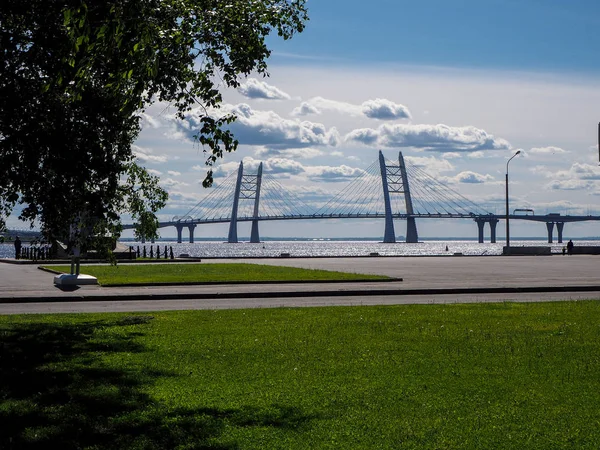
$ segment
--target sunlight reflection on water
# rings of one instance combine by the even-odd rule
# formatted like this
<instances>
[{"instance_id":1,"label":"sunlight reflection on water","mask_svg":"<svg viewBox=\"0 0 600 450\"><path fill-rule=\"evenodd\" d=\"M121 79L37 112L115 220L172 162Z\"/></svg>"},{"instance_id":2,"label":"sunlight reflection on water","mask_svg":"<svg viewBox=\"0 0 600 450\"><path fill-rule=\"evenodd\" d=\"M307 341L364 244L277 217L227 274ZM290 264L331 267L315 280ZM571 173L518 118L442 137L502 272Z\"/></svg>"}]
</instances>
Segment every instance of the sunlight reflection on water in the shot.
<instances>
[{"instance_id":1,"label":"sunlight reflection on water","mask_svg":"<svg viewBox=\"0 0 600 450\"><path fill-rule=\"evenodd\" d=\"M213 241L199 241L195 243L178 243L168 240L155 242L155 244L124 241L123 245L132 245L135 251L139 246L141 252L145 244L148 253L152 244L155 252L158 245L163 253L164 246L173 247L174 255L187 254L193 257L208 258L280 257L282 253L289 253L291 257L360 256L368 256L374 253L384 256L451 256L458 252L464 255L501 255L504 243L479 243L472 241L446 240L425 241L414 244L409 244L402 242L391 244L386 244L376 241L337 241L320 240L298 241L268 241L258 244L243 242L236 244ZM548 244L542 240L511 241L511 246L551 246L553 253L560 253L564 244ZM13 244L0 244L0 258L12 258L14 254ZM576 245L588 245L593 246L600 245L600 241L594 240L576 241Z\"/></svg>"}]
</instances>

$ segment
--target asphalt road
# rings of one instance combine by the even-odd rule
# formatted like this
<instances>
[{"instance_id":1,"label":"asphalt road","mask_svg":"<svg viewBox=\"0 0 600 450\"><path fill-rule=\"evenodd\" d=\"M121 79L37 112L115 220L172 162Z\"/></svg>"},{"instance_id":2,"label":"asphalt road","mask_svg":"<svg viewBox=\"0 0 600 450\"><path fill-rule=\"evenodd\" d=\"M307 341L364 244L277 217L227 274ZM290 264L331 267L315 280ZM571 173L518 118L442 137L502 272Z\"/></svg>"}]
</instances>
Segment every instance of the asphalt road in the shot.
<instances>
[{"instance_id":1,"label":"asphalt road","mask_svg":"<svg viewBox=\"0 0 600 450\"><path fill-rule=\"evenodd\" d=\"M407 304L443 304L509 302L535 302L600 299L600 291L584 292L538 293L506 294L447 294L425 295L376 295L317 297L311 296L299 297L247 298L241 297L233 299L145 300L113 300L99 301L87 300L83 301L12 303L0 304L0 314L78 313L87 312L146 312L172 310L207 310L230 309L263 308L325 307L338 306L398 305Z\"/></svg>"}]
</instances>

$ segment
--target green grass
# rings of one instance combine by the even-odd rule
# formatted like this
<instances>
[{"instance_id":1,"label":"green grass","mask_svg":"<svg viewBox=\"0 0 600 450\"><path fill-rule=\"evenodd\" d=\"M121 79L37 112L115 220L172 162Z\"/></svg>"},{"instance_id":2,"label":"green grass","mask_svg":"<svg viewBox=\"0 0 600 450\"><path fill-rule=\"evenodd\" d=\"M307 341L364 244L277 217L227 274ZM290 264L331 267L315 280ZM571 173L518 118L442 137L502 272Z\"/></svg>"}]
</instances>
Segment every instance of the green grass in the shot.
<instances>
[{"instance_id":1,"label":"green grass","mask_svg":"<svg viewBox=\"0 0 600 450\"><path fill-rule=\"evenodd\" d=\"M111 266L107 265L87 265L81 269L82 273L95 276L102 285L142 284L159 283L198 283L221 282L302 281L342 281L365 280L379 280L390 279L386 276L350 273L266 265L236 263L196 264L189 263L181 264L168 263L166 264L139 264ZM66 273L70 273L70 266L45 266L48 268Z\"/></svg>"},{"instance_id":2,"label":"green grass","mask_svg":"<svg viewBox=\"0 0 600 450\"><path fill-rule=\"evenodd\" d=\"M139 449L187 448L202 449L569 449L598 449L600 440L600 302L581 302L430 305L162 312L149 315L107 314L0 316L1 359L0 364L0 448L52 448Z\"/></svg>"}]
</instances>

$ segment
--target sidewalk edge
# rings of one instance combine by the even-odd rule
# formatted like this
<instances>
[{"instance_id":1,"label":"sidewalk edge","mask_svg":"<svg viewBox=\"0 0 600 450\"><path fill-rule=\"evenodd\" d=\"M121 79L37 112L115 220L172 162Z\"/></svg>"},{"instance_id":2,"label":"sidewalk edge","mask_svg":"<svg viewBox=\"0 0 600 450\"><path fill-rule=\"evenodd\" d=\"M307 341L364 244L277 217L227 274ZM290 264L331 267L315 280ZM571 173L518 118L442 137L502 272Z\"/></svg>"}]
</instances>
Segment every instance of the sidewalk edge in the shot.
<instances>
[{"instance_id":1,"label":"sidewalk edge","mask_svg":"<svg viewBox=\"0 0 600 450\"><path fill-rule=\"evenodd\" d=\"M589 292L600 291L600 285L589 285L587 286L556 286L522 287L476 288L407 289L373 289L339 290L335 291L327 290L303 291L252 292L206 293L182 293L140 294L80 295L64 297L56 296L45 297L41 296L24 296L0 297L0 304L17 303L69 302L88 301L140 301L163 300L200 300L204 299L267 298L328 297L353 296L368 296L379 295L383 296L432 295L491 294L497 293L502 294L568 292Z\"/></svg>"}]
</instances>

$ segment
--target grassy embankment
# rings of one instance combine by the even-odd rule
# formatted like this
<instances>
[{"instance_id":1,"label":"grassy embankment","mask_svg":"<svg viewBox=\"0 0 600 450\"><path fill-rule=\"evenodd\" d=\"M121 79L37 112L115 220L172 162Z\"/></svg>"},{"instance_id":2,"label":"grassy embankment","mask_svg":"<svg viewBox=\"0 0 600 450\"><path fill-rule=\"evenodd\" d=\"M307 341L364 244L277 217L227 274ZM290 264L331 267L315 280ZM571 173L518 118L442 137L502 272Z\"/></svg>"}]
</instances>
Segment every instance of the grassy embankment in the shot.
<instances>
[{"instance_id":1,"label":"grassy embankment","mask_svg":"<svg viewBox=\"0 0 600 450\"><path fill-rule=\"evenodd\" d=\"M367 280L382 280L390 278L385 276L306 269L278 266L237 263L211 263L194 264L190 263L178 264L169 263L165 264L139 264L111 266L107 265L87 265L81 268L82 272L96 277L100 283L105 286L127 284L176 283L240 282L285 281L344 281ZM70 272L70 266L52 266L48 265L47 268L68 273Z\"/></svg>"},{"instance_id":2,"label":"grassy embankment","mask_svg":"<svg viewBox=\"0 0 600 450\"><path fill-rule=\"evenodd\" d=\"M97 314L25 316L0 316L2 347L0 370L0 448L87 448L102 449L159 448L270 449L345 449L522 448L533 449L600 448L600 301L516 304L472 304L162 312L149 315Z\"/></svg>"}]
</instances>

